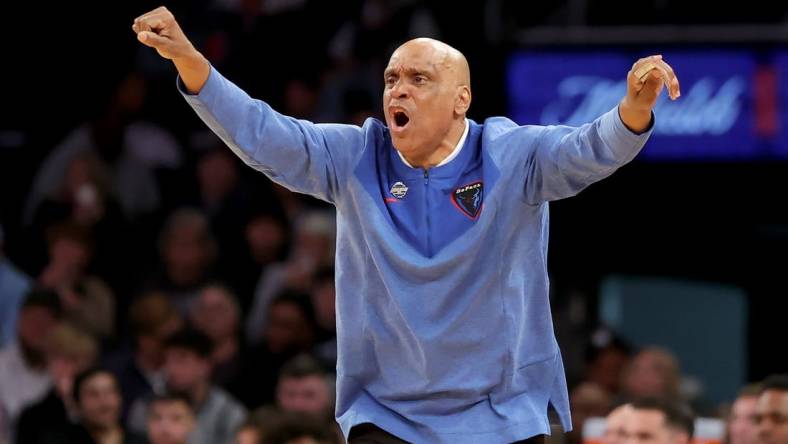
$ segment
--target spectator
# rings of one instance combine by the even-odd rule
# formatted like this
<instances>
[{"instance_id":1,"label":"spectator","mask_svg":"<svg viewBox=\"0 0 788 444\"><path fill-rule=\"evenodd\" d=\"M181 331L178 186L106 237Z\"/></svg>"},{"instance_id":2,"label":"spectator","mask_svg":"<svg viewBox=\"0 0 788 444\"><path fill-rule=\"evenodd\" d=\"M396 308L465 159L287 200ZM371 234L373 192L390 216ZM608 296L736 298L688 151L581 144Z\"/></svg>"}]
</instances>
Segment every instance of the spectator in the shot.
<instances>
[{"instance_id":1,"label":"spectator","mask_svg":"<svg viewBox=\"0 0 788 444\"><path fill-rule=\"evenodd\" d=\"M337 442L335 433L331 428L323 422L311 417L294 414L285 414L266 431L261 442L263 444L334 444Z\"/></svg>"},{"instance_id":2,"label":"spectator","mask_svg":"<svg viewBox=\"0 0 788 444\"><path fill-rule=\"evenodd\" d=\"M95 153L87 152L75 156L70 162L64 179L57 194L44 200L35 212L32 228L34 234L44 233L51 226L62 224L72 224L85 232L87 236L95 241L96 248L92 270L115 285L121 278L117 269L129 265L122 255L117 255L116 251L129 249L129 245L125 241L126 236L117 236L117 232L126 231L126 222L121 209L112 196L110 188L111 174L108 168ZM34 251L40 250L38 246L34 245Z\"/></svg>"},{"instance_id":3,"label":"spectator","mask_svg":"<svg viewBox=\"0 0 788 444\"><path fill-rule=\"evenodd\" d=\"M213 382L222 387L229 387L231 382L237 377L240 372L241 364L239 334L240 336L240 309L236 297L228 288L218 284L213 284L203 287L191 311L191 318L193 326L208 337L212 343Z\"/></svg>"},{"instance_id":4,"label":"spectator","mask_svg":"<svg viewBox=\"0 0 788 444\"><path fill-rule=\"evenodd\" d=\"M94 153L113 171L110 188L127 216L134 218L150 213L158 208L160 198L153 170L156 167L176 167L180 162L180 147L171 134L158 126L137 120L147 94L147 84L145 78L136 73L129 73L119 84L106 107L98 112L87 122L74 129L59 145L53 148L35 175L33 187L25 207L26 222L32 220L33 212L45 198L55 196L73 158L83 153Z\"/></svg>"},{"instance_id":5,"label":"spectator","mask_svg":"<svg viewBox=\"0 0 788 444\"><path fill-rule=\"evenodd\" d=\"M66 319L98 338L108 338L114 333L115 301L112 291L100 278L88 275L87 270L92 258L94 243L87 231L73 224L63 224L52 227L48 234L49 263L45 266L37 281L42 287L56 291L59 295Z\"/></svg>"},{"instance_id":6,"label":"spectator","mask_svg":"<svg viewBox=\"0 0 788 444\"><path fill-rule=\"evenodd\" d=\"M242 375L236 382L235 393L239 393L244 404L251 407L274 402L274 389L282 365L291 358L300 353L308 353L313 350L315 342L316 323L313 310L308 296L302 293L286 290L270 303L268 317L263 334L264 340L262 344L247 350Z\"/></svg>"},{"instance_id":7,"label":"spectator","mask_svg":"<svg viewBox=\"0 0 788 444\"><path fill-rule=\"evenodd\" d=\"M769 376L763 383L761 392L756 405L756 415L758 426L758 444L788 444L788 374L782 374Z\"/></svg>"},{"instance_id":8,"label":"spectator","mask_svg":"<svg viewBox=\"0 0 788 444\"><path fill-rule=\"evenodd\" d=\"M119 352L109 360L108 366L113 372L118 380L123 396L122 418L126 418L130 407L135 400L154 392L161 393L166 388L163 368L165 342L170 336L181 328L182 320L169 298L162 293L153 292L144 294L133 301L129 311L129 323L134 337L133 351Z\"/></svg>"},{"instance_id":9,"label":"spectator","mask_svg":"<svg viewBox=\"0 0 788 444\"><path fill-rule=\"evenodd\" d=\"M18 339L0 350L0 408L6 423L5 438L10 440L17 417L24 408L41 398L50 389L51 381L46 369L46 358L47 342L62 314L57 294L38 290L29 293L22 304L16 327ZM0 438L3 438L3 429L0 429Z\"/></svg>"},{"instance_id":10,"label":"spectator","mask_svg":"<svg viewBox=\"0 0 788 444\"><path fill-rule=\"evenodd\" d=\"M176 394L155 395L149 403L146 423L147 433L150 444L186 444L192 442L191 437L196 428L196 422L195 413L188 397Z\"/></svg>"},{"instance_id":11,"label":"spectator","mask_svg":"<svg viewBox=\"0 0 788 444\"><path fill-rule=\"evenodd\" d=\"M170 214L159 237L159 249L163 271L163 275L155 277L149 284L150 289L164 291L172 297L173 302L183 316L187 316L190 305L197 297L198 291L209 279L216 254L216 244L210 232L208 222L205 216L197 210L182 208Z\"/></svg>"},{"instance_id":12,"label":"spectator","mask_svg":"<svg viewBox=\"0 0 788 444\"><path fill-rule=\"evenodd\" d=\"M606 329L600 329L593 333L589 347L586 353L586 380L598 384L610 393L616 395L620 393L623 374L629 363L631 351L629 346L612 332Z\"/></svg>"},{"instance_id":13,"label":"spectator","mask_svg":"<svg viewBox=\"0 0 788 444\"><path fill-rule=\"evenodd\" d=\"M288 361L282 368L277 384L276 392L277 404L282 411L309 415L315 418L326 421L333 419L333 406L334 390L326 374L317 360L312 356L305 354L301 354Z\"/></svg>"},{"instance_id":14,"label":"spectator","mask_svg":"<svg viewBox=\"0 0 788 444\"><path fill-rule=\"evenodd\" d=\"M78 413L79 423L73 427L65 444L141 444L145 442L140 437L125 431L120 423L121 403L121 394L115 377L107 370L99 368L93 368L78 375L74 382L73 396Z\"/></svg>"},{"instance_id":15,"label":"spectator","mask_svg":"<svg viewBox=\"0 0 788 444\"><path fill-rule=\"evenodd\" d=\"M310 292L311 302L315 311L315 317L318 327L317 339L318 343L315 348L315 354L327 366L333 369L336 365L337 351L336 326L336 313L335 309L336 299L336 291L334 277L334 269L327 267L317 271L314 278L314 284Z\"/></svg>"},{"instance_id":16,"label":"spectator","mask_svg":"<svg viewBox=\"0 0 788 444\"><path fill-rule=\"evenodd\" d=\"M626 444L687 444L691 441L694 431L694 418L688 407L674 401L652 398L645 398L632 403L632 409L625 427L626 439Z\"/></svg>"},{"instance_id":17,"label":"spectator","mask_svg":"<svg viewBox=\"0 0 788 444\"><path fill-rule=\"evenodd\" d=\"M726 426L728 444L757 444L757 439L758 429L756 410L758 396L761 390L760 386L756 385L750 385L741 390L733 404Z\"/></svg>"},{"instance_id":18,"label":"spectator","mask_svg":"<svg viewBox=\"0 0 788 444\"><path fill-rule=\"evenodd\" d=\"M265 330L268 308L273 298L285 289L308 291L313 284L315 273L323 267L333 267L333 262L336 230L334 216L329 213L318 211L312 211L300 218L297 224L293 249L286 262L272 265L266 269L257 286L252 307L247 319L246 330L248 342L255 345L262 339L262 334Z\"/></svg>"},{"instance_id":19,"label":"spectator","mask_svg":"<svg viewBox=\"0 0 788 444\"><path fill-rule=\"evenodd\" d=\"M212 364L211 359L212 350L210 340L203 334L193 330L182 330L171 337L167 342L165 354L165 372L168 389L185 394L194 407L196 415L196 428L189 440L189 444L209 444L230 442L239 425L243 422L247 411L226 392L211 383ZM148 399L138 399L132 407L129 418L129 429L136 431L144 431L148 406Z\"/></svg>"},{"instance_id":20,"label":"spectator","mask_svg":"<svg viewBox=\"0 0 788 444\"><path fill-rule=\"evenodd\" d=\"M289 227L283 216L276 216L277 212L270 209L258 209L253 211L244 228L247 261L240 261L239 267L243 267L234 274L238 293L241 297L241 304L247 311L250 307L256 286L261 276L265 274L268 267L281 261L285 260L289 247Z\"/></svg>"},{"instance_id":21,"label":"spectator","mask_svg":"<svg viewBox=\"0 0 788 444\"><path fill-rule=\"evenodd\" d=\"M602 439L602 444L627 444L628 437L626 433L626 427L629 423L632 412L632 406L629 404L624 404L617 407L608 414L606 420L606 427L604 435Z\"/></svg>"},{"instance_id":22,"label":"spectator","mask_svg":"<svg viewBox=\"0 0 788 444\"><path fill-rule=\"evenodd\" d=\"M3 249L4 243L4 232L0 226L0 349L12 343L16 339L17 327L17 318L22 302L30 288L31 284L31 279L13 265L9 259L5 257Z\"/></svg>"},{"instance_id":23,"label":"spectator","mask_svg":"<svg viewBox=\"0 0 788 444\"><path fill-rule=\"evenodd\" d=\"M580 444L582 441L582 432L584 423L588 418L597 417L603 417L610 411L611 403L611 396L604 389L595 383L586 382L580 384L571 391L570 396L570 405L572 413L572 431L566 434L566 439L569 444Z\"/></svg>"},{"instance_id":24,"label":"spectator","mask_svg":"<svg viewBox=\"0 0 788 444\"><path fill-rule=\"evenodd\" d=\"M16 442L20 444L30 444L59 443L73 426L73 418L77 418L78 410L73 397L73 386L76 375L86 370L95 364L98 354L98 346L93 337L66 323L62 323L52 331L47 342L47 363L49 375L54 387L41 400L25 409L19 417Z\"/></svg>"},{"instance_id":25,"label":"spectator","mask_svg":"<svg viewBox=\"0 0 788 444\"><path fill-rule=\"evenodd\" d=\"M645 398L656 398L668 400L676 400L679 396L679 388L680 376L678 363L675 357L667 350L655 347L650 347L639 352L632 360L624 373L622 390L626 400L635 400Z\"/></svg>"}]
</instances>

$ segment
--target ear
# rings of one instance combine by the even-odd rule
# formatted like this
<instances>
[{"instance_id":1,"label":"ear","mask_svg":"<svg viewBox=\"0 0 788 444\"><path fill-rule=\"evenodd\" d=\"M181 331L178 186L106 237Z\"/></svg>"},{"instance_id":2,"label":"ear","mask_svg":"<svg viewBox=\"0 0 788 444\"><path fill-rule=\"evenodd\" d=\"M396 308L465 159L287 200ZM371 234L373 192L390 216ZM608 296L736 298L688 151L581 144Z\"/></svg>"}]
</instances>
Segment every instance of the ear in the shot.
<instances>
[{"instance_id":1,"label":"ear","mask_svg":"<svg viewBox=\"0 0 788 444\"><path fill-rule=\"evenodd\" d=\"M465 85L458 86L458 91L455 100L454 112L458 115L465 115L470 107L471 101L471 92L469 87Z\"/></svg>"}]
</instances>

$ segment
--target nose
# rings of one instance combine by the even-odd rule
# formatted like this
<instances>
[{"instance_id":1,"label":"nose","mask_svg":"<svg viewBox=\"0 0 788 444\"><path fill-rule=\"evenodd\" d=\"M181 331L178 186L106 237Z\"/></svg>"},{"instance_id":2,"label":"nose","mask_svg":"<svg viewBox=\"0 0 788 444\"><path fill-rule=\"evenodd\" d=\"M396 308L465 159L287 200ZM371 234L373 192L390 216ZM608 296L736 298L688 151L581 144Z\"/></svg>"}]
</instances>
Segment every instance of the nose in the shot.
<instances>
[{"instance_id":1,"label":"nose","mask_svg":"<svg viewBox=\"0 0 788 444\"><path fill-rule=\"evenodd\" d=\"M403 99L408 98L409 94L408 90L402 79L398 79L391 87L390 92L392 98Z\"/></svg>"}]
</instances>

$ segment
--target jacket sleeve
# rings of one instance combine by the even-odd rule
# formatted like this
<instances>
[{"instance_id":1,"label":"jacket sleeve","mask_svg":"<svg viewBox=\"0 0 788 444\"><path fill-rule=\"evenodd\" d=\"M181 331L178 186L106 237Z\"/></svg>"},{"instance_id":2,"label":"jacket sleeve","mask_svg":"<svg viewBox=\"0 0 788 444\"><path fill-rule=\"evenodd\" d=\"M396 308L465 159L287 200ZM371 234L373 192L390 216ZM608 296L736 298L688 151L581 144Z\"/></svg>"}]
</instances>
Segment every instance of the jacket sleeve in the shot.
<instances>
[{"instance_id":1,"label":"jacket sleeve","mask_svg":"<svg viewBox=\"0 0 788 444\"><path fill-rule=\"evenodd\" d=\"M208 80L199 93L195 95L189 94L179 78L176 84L187 102L204 122L225 142L230 149L248 165L262 172L274 181L293 191L309 194L326 201L334 203L342 185L364 145L364 130L359 126L332 124L318 124L285 116L275 111L264 101L253 99L237 86L222 76L215 68L211 67Z\"/></svg>"}]
</instances>

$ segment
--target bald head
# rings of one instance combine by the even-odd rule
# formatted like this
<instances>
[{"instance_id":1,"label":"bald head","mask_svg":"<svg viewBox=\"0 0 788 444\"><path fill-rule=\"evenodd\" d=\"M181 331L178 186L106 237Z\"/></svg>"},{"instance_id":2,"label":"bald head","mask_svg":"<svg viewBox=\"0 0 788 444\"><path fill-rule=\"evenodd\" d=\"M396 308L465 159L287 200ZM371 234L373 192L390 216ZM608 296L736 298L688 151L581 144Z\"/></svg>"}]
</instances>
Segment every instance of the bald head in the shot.
<instances>
[{"instance_id":1,"label":"bald head","mask_svg":"<svg viewBox=\"0 0 788 444\"><path fill-rule=\"evenodd\" d=\"M465 116L471 101L469 65L464 55L453 47L434 39L418 38L405 43L395 50L384 73L384 111L394 146L415 166L428 167L434 165L451 152L465 128Z\"/></svg>"},{"instance_id":2,"label":"bald head","mask_svg":"<svg viewBox=\"0 0 788 444\"><path fill-rule=\"evenodd\" d=\"M431 38L417 38L406 42L396 49L392 55L392 59L396 57L401 57L405 53L409 55L417 54L421 54L434 60L437 67L444 70L451 80L458 86L463 86L470 87L470 69L466 58L460 51L445 43Z\"/></svg>"}]
</instances>

